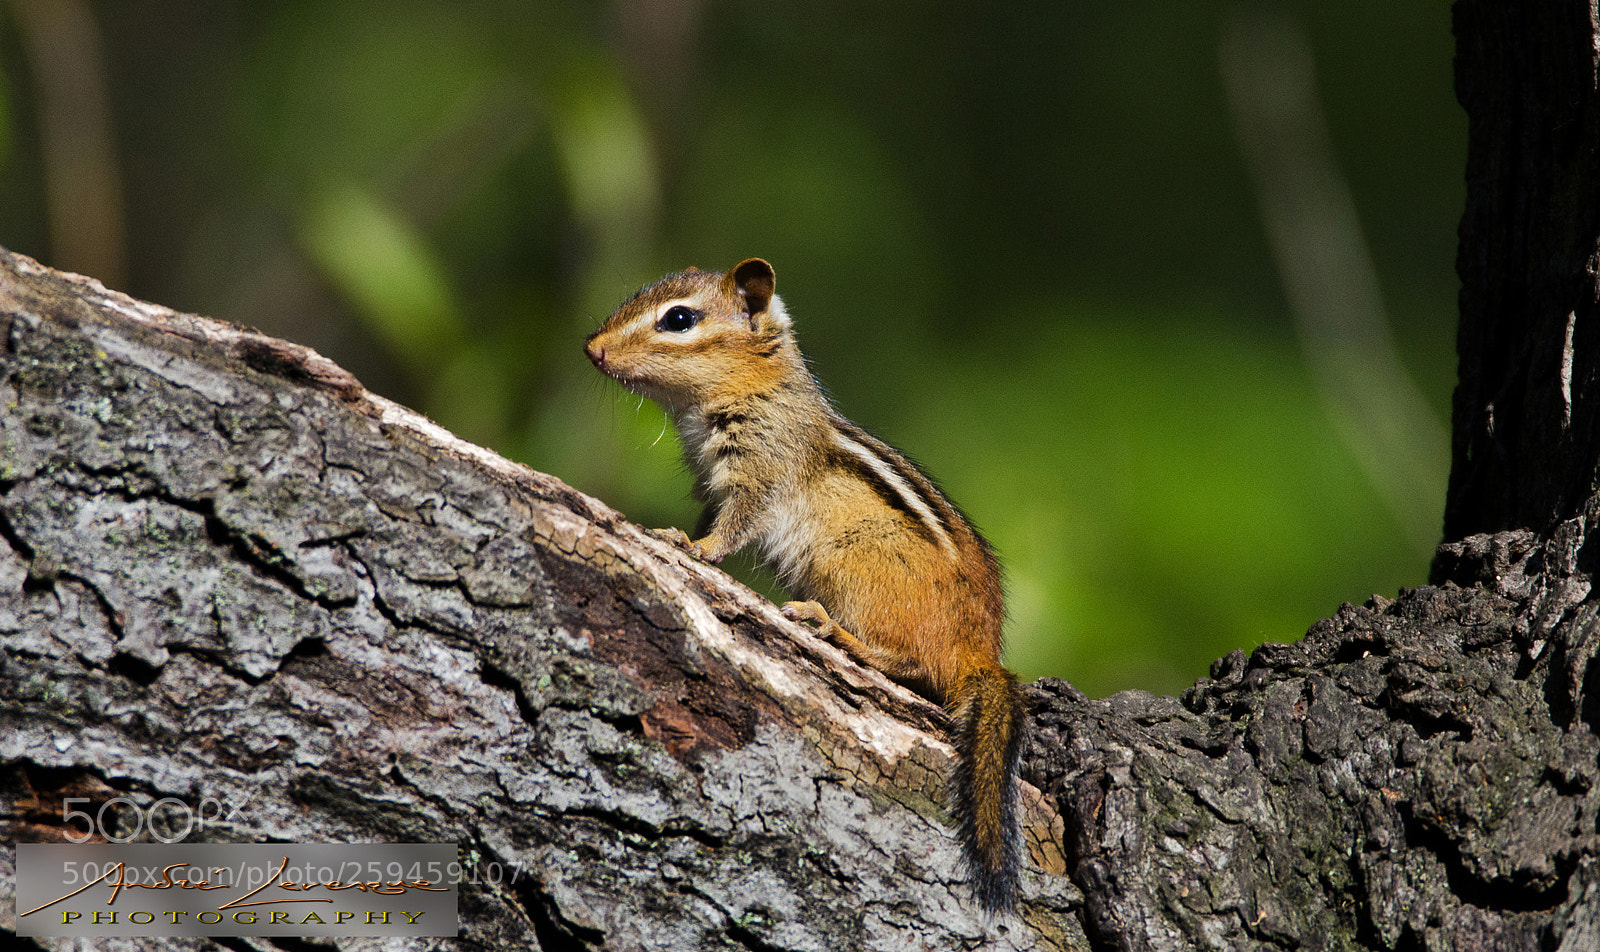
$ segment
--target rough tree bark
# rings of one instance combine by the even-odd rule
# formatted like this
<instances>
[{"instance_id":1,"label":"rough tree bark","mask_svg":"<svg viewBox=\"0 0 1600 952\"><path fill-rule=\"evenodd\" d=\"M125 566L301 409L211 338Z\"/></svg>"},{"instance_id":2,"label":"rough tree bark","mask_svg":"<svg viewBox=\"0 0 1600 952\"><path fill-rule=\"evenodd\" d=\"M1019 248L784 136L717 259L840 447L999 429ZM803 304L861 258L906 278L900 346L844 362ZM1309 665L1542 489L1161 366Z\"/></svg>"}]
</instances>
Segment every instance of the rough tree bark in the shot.
<instances>
[{"instance_id":1,"label":"rough tree bark","mask_svg":"<svg viewBox=\"0 0 1600 952\"><path fill-rule=\"evenodd\" d=\"M247 331L150 306L0 254L0 841L59 841L63 797L222 799L240 810L200 834L215 840L456 841L484 874L462 890L463 936L415 946L570 949L1225 948L1600 949L1600 601L1590 595L1600 515L1594 318L1600 226L1593 7L1463 1L1456 6L1459 88L1470 119L1469 204L1462 228L1461 374L1446 536L1429 586L1342 609L1299 641L1230 654L1178 699L1131 692L1092 702L1057 680L1035 685L1028 827L1033 856L1019 916L990 924L973 916L938 803L946 748L939 711L783 621L770 604L640 532L596 500L460 442L375 395L313 353ZM301 948L314 944L244 940L164 942L160 947ZM10 846L0 848L0 892L12 890ZM10 934L2 918L0 948L31 946Z\"/></svg>"},{"instance_id":2,"label":"rough tree bark","mask_svg":"<svg viewBox=\"0 0 1600 952\"><path fill-rule=\"evenodd\" d=\"M1458 270L1460 276L1459 377L1453 412L1453 453L1444 538L1521 528L1544 532L1581 511L1600 488L1600 324L1595 320L1600 274L1596 240L1600 233L1600 88L1596 84L1597 15L1593 4L1569 1L1530 3L1461 0L1454 7L1457 46L1456 83L1469 120L1468 195L1460 230Z\"/></svg>"},{"instance_id":3,"label":"rough tree bark","mask_svg":"<svg viewBox=\"0 0 1600 952\"><path fill-rule=\"evenodd\" d=\"M462 940L416 941L416 947L671 949L1002 948L1081 947L1076 890L1063 876L1032 876L1023 917L985 925L968 901L939 799L948 755L939 710L784 620L772 604L623 521L617 513L554 480L467 445L373 394L313 352L242 329L153 307L0 251L0 799L3 842L62 841L64 799L225 802L233 815L198 834L218 841L457 842L476 870L461 896ZM1061 872L1059 820L1033 791L1028 821L1038 868ZM14 854L6 846L0 890L14 889ZM13 902L5 901L0 928L15 929ZM136 815L110 812L114 836ZM228 947L273 947L267 940L239 939Z\"/></svg>"}]
</instances>

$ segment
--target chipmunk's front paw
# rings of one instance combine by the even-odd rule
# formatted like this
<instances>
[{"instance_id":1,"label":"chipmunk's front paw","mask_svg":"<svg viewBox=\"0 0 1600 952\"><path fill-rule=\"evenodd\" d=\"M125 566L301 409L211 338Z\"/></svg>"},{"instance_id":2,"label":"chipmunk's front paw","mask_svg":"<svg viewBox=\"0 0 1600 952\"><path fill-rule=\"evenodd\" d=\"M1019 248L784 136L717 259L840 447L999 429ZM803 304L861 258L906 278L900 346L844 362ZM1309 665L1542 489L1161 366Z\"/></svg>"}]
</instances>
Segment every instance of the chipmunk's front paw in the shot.
<instances>
[{"instance_id":1,"label":"chipmunk's front paw","mask_svg":"<svg viewBox=\"0 0 1600 952\"><path fill-rule=\"evenodd\" d=\"M646 530L652 535L683 550L696 559L710 563L719 563L726 553L719 550L720 542L711 535L701 540L693 540L679 528L668 528Z\"/></svg>"},{"instance_id":2,"label":"chipmunk's front paw","mask_svg":"<svg viewBox=\"0 0 1600 952\"><path fill-rule=\"evenodd\" d=\"M649 534L660 540L692 554L696 554L694 550L694 543L684 531L675 527L651 529L646 530Z\"/></svg>"}]
</instances>

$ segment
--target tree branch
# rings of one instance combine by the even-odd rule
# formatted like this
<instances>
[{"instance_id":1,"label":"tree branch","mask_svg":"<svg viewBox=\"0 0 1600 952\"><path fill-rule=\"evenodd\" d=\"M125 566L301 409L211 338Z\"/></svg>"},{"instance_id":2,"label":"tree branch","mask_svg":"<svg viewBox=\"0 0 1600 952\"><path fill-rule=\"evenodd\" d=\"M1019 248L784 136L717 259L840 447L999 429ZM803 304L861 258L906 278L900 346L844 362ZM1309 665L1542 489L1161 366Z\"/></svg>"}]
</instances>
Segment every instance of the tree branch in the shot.
<instances>
[{"instance_id":1,"label":"tree branch","mask_svg":"<svg viewBox=\"0 0 1600 952\"><path fill-rule=\"evenodd\" d=\"M482 878L463 887L461 943L493 948L961 948L986 937L997 949L1079 945L1071 883L1057 876L1030 876L1026 918L986 925L968 899L940 801L947 748L941 711L786 621L769 602L639 530L597 500L461 441L381 398L311 351L252 332L142 303L11 254L0 257L0 637L0 762L11 807L0 840L61 841L63 797L216 800L238 810L197 837L222 841L456 841ZM1052 817L1035 793L1031 828L1046 869Z\"/></svg>"}]
</instances>

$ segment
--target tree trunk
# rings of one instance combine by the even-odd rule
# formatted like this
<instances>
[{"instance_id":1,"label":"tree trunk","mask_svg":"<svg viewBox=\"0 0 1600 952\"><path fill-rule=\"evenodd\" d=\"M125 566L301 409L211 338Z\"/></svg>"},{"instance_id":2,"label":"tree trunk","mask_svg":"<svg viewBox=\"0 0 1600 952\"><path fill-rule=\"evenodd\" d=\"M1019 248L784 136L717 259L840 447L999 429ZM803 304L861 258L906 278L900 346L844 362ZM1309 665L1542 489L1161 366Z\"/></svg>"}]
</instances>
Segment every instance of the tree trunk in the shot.
<instances>
[{"instance_id":1,"label":"tree trunk","mask_svg":"<svg viewBox=\"0 0 1600 952\"><path fill-rule=\"evenodd\" d=\"M1468 208L1462 225L1461 373L1446 532L1430 586L1344 608L1297 643L1229 654L1179 699L1130 692L1091 702L1060 680L1035 684L1027 820L1032 855L1017 916L983 921L965 892L940 799L949 750L938 710L782 619L771 604L633 527L598 501L454 438L377 396L312 352L247 331L150 306L0 253L0 842L61 841L65 797L226 804L194 836L213 841L457 841L473 872L461 890L461 938L416 941L416 947L599 949L1311 948L1575 950L1600 948L1600 601L1591 596L1599 447L1594 316L1600 224L1594 8L1462 1L1457 5L1458 85L1471 122ZM124 943L130 947L302 948L245 938ZM13 851L0 845L0 892L14 890ZM113 810L105 832L127 832L132 810ZM0 931L0 948L31 946Z\"/></svg>"},{"instance_id":2,"label":"tree trunk","mask_svg":"<svg viewBox=\"0 0 1600 952\"><path fill-rule=\"evenodd\" d=\"M1453 414L1453 457L1445 521L1445 539L1518 528L1544 532L1581 511L1600 487L1600 327L1595 320L1600 291L1600 167L1600 89L1597 84L1595 8L1590 3L1460 0L1454 7L1457 91L1469 120L1468 195L1460 231L1458 271L1461 278L1458 381Z\"/></svg>"},{"instance_id":3,"label":"tree trunk","mask_svg":"<svg viewBox=\"0 0 1600 952\"><path fill-rule=\"evenodd\" d=\"M1469 118L1468 201L1461 228L1460 381L1454 404L1452 466L1444 533L1429 586L1342 609L1297 643L1232 653L1178 700L1125 695L1083 705L1065 691L1039 705L1029 778L1056 801L1064 815L1069 872L1084 894L1085 930L1107 948L1161 949L1250 947L1574 950L1600 948L1600 807L1596 791L1600 722L1600 603L1590 596L1596 549L1584 545L1600 521L1600 332L1595 324L1600 241L1600 120L1597 114L1597 17L1593 4L1459 0L1455 7L1458 91Z\"/></svg>"}]
</instances>

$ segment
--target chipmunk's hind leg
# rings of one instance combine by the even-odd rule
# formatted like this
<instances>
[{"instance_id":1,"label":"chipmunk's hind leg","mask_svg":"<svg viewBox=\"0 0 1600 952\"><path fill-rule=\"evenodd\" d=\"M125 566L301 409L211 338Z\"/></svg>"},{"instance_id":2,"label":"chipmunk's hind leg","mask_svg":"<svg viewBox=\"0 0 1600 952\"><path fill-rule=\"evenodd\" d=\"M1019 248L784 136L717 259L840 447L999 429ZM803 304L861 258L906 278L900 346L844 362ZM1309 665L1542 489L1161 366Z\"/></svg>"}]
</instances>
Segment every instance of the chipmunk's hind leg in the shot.
<instances>
[{"instance_id":1,"label":"chipmunk's hind leg","mask_svg":"<svg viewBox=\"0 0 1600 952\"><path fill-rule=\"evenodd\" d=\"M783 614L790 619L813 627L820 637L838 646L858 662L878 670L895 680L917 682L925 679L925 672L915 658L874 645L864 641L835 622L819 602L812 601L791 601L782 607Z\"/></svg>"}]
</instances>

